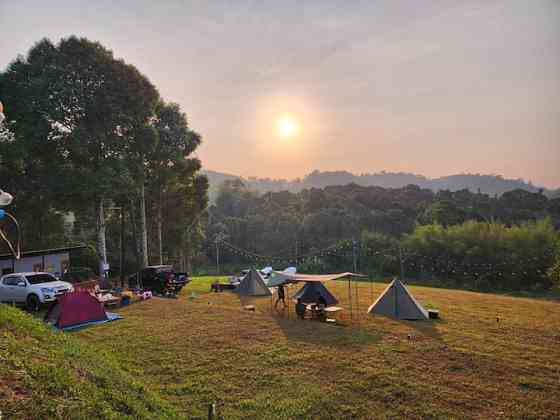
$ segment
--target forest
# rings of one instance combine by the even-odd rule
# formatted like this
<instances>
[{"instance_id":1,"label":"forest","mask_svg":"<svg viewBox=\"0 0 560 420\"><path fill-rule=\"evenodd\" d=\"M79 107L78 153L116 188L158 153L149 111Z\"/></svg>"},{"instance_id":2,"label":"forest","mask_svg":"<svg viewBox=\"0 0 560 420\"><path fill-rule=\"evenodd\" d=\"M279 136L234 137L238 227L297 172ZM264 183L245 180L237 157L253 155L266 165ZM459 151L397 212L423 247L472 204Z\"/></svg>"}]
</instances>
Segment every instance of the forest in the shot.
<instances>
[{"instance_id":1,"label":"forest","mask_svg":"<svg viewBox=\"0 0 560 420\"><path fill-rule=\"evenodd\" d=\"M209 208L210 217L204 245L204 255L198 258L198 265L211 265L216 256L217 244L222 264L239 267L249 264L276 266L297 265L299 270L312 272L351 271L355 266L359 271L372 275L400 274L422 281L476 289L499 289L510 290L548 289L558 282L558 266L560 214L560 198L549 199L543 193L533 193L520 189L507 192L498 197L466 190L433 192L414 185L394 189L353 184L306 189L296 193L285 191L259 194L251 190L240 180L224 181L218 192L215 203Z\"/></svg>"},{"instance_id":2,"label":"forest","mask_svg":"<svg viewBox=\"0 0 560 420\"><path fill-rule=\"evenodd\" d=\"M203 139L192 129L179 105L165 101L148 78L101 45L83 38L69 37L55 44L46 39L37 43L26 55L16 58L0 76L0 89L8 118L0 133L0 178L2 188L17 196L10 209L20 222L24 251L76 244L88 245L74 258L75 264L100 272L108 262L111 276L130 274L149 264L170 263L190 272L232 272L251 265L281 268L291 264L306 272L357 271L377 276L398 274L425 282L478 289L546 290L559 283L559 256L560 198L552 191L495 176L466 175L431 180L416 175L380 173L355 176L348 172L314 172L293 184L232 177L207 171L216 180L209 200L209 181L194 153ZM455 189L474 180L485 190ZM13 237L14 229L3 221L3 228Z\"/></svg>"},{"instance_id":3,"label":"forest","mask_svg":"<svg viewBox=\"0 0 560 420\"><path fill-rule=\"evenodd\" d=\"M109 263L112 273L133 272L140 267L170 259L184 260L199 229L200 215L206 209L208 181L200 172L201 162L192 155L202 141L201 136L189 126L186 115L177 104L166 102L148 78L98 43L83 38L69 37L55 43L45 38L34 45L26 55L17 57L0 76L0 89L7 119L0 133L0 184L3 189L16 195L10 210L19 219L24 250L35 250L80 243L89 245L74 261L100 271ZM15 238L14 227L0 220L10 237ZM119 257L121 245L125 253L121 268Z\"/></svg>"}]
</instances>

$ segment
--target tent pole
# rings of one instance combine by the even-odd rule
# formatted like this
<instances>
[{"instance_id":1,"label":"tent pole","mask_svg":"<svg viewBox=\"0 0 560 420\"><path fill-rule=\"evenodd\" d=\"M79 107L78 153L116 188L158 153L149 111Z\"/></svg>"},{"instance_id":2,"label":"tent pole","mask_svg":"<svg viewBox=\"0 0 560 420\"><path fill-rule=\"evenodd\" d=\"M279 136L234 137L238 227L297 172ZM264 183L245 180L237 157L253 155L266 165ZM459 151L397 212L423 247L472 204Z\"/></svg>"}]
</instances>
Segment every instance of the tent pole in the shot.
<instances>
[{"instance_id":1,"label":"tent pole","mask_svg":"<svg viewBox=\"0 0 560 420\"><path fill-rule=\"evenodd\" d=\"M358 281L356 280L354 280L355 288L356 302L357 318L358 326L360 323L360 315L359 302L359 298Z\"/></svg>"},{"instance_id":2,"label":"tent pole","mask_svg":"<svg viewBox=\"0 0 560 420\"><path fill-rule=\"evenodd\" d=\"M286 293L288 297L288 302L286 314L287 314L287 319L290 320L290 303L291 297L290 299L291 293L290 294L289 284L287 283L285 283L286 287Z\"/></svg>"},{"instance_id":3,"label":"tent pole","mask_svg":"<svg viewBox=\"0 0 560 420\"><path fill-rule=\"evenodd\" d=\"M371 298L371 302L373 302L373 279L370 279L370 288Z\"/></svg>"},{"instance_id":4,"label":"tent pole","mask_svg":"<svg viewBox=\"0 0 560 420\"><path fill-rule=\"evenodd\" d=\"M349 299L350 317L350 322L351 324L353 323L353 319L352 302L351 283L351 278L349 278L348 283L348 293Z\"/></svg>"}]
</instances>

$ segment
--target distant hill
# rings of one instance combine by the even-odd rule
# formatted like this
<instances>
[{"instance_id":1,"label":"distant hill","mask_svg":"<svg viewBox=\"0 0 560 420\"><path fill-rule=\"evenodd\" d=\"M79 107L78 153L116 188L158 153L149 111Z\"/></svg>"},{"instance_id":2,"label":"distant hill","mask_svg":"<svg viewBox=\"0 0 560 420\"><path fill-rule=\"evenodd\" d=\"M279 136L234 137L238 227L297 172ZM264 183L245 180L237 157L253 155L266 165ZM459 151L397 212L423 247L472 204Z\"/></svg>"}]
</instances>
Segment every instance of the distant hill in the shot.
<instances>
[{"instance_id":1,"label":"distant hill","mask_svg":"<svg viewBox=\"0 0 560 420\"><path fill-rule=\"evenodd\" d=\"M440 177L431 179L421 175L406 173L381 172L377 173L356 175L346 171L320 171L316 170L307 175L302 179L289 180L251 177L245 178L239 176L208 170L204 170L209 179L211 199L216 195L217 189L225 180L240 179L251 189L260 192L289 190L295 192L308 188L323 188L327 186L344 185L352 183L364 186L378 186L386 188L399 188L412 184L435 191L444 190L456 191L466 189L491 195L500 195L505 192L517 189L521 189L531 192L537 192L542 191L550 197L560 197L560 190L548 190L534 185L530 182L526 182L522 179L507 179L499 175L461 174Z\"/></svg>"}]
</instances>

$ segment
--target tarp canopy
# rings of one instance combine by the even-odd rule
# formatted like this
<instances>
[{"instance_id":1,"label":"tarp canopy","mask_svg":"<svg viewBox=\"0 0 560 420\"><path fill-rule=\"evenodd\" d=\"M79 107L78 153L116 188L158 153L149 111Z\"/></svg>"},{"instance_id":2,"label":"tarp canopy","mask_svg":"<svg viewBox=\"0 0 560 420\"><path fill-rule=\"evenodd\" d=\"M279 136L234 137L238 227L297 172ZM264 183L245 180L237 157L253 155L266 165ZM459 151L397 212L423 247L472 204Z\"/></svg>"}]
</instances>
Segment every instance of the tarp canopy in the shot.
<instances>
[{"instance_id":1,"label":"tarp canopy","mask_svg":"<svg viewBox=\"0 0 560 420\"><path fill-rule=\"evenodd\" d=\"M270 296L272 293L268 288L263 278L259 272L252 267L251 270L244 276L239 285L235 290L238 294L245 296Z\"/></svg>"},{"instance_id":2,"label":"tarp canopy","mask_svg":"<svg viewBox=\"0 0 560 420\"><path fill-rule=\"evenodd\" d=\"M395 278L373 304L368 308L368 313L377 314L399 319L408 320L425 320L429 318L428 313L416 300L410 292L398 278Z\"/></svg>"},{"instance_id":3,"label":"tarp canopy","mask_svg":"<svg viewBox=\"0 0 560 420\"><path fill-rule=\"evenodd\" d=\"M348 272L339 273L331 274L317 275L311 274L301 274L297 273L291 274L284 272L274 271L269 278L267 283L269 287L275 287L285 283L308 282L323 282L327 281L334 280L346 277L362 277L364 276L359 274Z\"/></svg>"},{"instance_id":4,"label":"tarp canopy","mask_svg":"<svg viewBox=\"0 0 560 420\"><path fill-rule=\"evenodd\" d=\"M338 303L338 301L321 282L313 281L315 282L306 282L305 284L294 296L295 299L301 299L302 303L316 303L320 295L325 301L327 306L334 305Z\"/></svg>"},{"instance_id":5,"label":"tarp canopy","mask_svg":"<svg viewBox=\"0 0 560 420\"><path fill-rule=\"evenodd\" d=\"M60 329L66 330L80 327L94 323L98 323L107 322L118 318L114 316L109 317L102 304L97 298L86 291L76 291L64 295L58 298L56 302L51 306L45 317L45 321Z\"/></svg>"}]
</instances>

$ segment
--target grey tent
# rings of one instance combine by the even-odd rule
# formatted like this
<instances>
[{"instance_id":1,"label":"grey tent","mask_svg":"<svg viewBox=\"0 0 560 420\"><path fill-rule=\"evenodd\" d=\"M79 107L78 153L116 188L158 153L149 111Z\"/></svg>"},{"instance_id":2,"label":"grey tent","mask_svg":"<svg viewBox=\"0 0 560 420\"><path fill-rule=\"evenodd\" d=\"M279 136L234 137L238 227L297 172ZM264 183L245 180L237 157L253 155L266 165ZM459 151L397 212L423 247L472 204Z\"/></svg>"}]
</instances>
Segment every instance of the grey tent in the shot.
<instances>
[{"instance_id":1,"label":"grey tent","mask_svg":"<svg viewBox=\"0 0 560 420\"><path fill-rule=\"evenodd\" d=\"M319 296L322 296L325 301L327 306L333 305L338 303L338 301L321 282L317 281L310 281L305 283L305 284L294 296L295 299L301 299L303 303L313 303L317 302Z\"/></svg>"},{"instance_id":2,"label":"grey tent","mask_svg":"<svg viewBox=\"0 0 560 420\"><path fill-rule=\"evenodd\" d=\"M416 300L409 291L399 279L395 278L373 304L368 308L368 313L383 315L398 319L411 320L425 320L429 318L428 313Z\"/></svg>"},{"instance_id":3,"label":"grey tent","mask_svg":"<svg viewBox=\"0 0 560 420\"><path fill-rule=\"evenodd\" d=\"M260 273L253 268L244 276L239 285L234 291L244 296L269 296L272 294L266 285Z\"/></svg>"}]
</instances>

